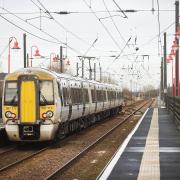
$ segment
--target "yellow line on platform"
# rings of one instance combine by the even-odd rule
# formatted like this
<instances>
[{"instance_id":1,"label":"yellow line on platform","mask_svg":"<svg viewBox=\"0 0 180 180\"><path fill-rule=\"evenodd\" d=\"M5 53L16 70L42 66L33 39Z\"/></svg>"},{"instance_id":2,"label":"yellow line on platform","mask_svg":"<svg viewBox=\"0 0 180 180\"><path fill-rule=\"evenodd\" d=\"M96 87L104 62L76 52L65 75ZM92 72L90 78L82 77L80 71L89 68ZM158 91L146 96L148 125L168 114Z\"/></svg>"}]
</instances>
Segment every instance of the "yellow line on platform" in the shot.
<instances>
[{"instance_id":1,"label":"yellow line on platform","mask_svg":"<svg viewBox=\"0 0 180 180\"><path fill-rule=\"evenodd\" d=\"M159 109L155 108L153 114L150 127L146 141L146 143L143 156L141 162L140 168L138 176L138 180L160 180L160 173L159 154L159 135L158 116L158 110Z\"/></svg>"}]
</instances>

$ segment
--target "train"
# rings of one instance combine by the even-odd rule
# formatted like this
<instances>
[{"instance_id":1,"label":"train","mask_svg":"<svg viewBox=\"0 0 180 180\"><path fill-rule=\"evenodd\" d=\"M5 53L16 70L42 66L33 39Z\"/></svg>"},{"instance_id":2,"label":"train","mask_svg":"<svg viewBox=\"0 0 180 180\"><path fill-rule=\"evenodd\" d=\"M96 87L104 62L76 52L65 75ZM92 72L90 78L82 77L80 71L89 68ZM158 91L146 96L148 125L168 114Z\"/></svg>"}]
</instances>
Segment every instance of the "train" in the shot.
<instances>
[{"instance_id":1,"label":"train","mask_svg":"<svg viewBox=\"0 0 180 180\"><path fill-rule=\"evenodd\" d=\"M121 111L123 104L122 88L119 86L106 83L103 83L92 80L85 79L67 74L54 72L50 70L41 68L22 68L6 76L4 82L2 102L2 114L3 122L8 137L10 141L22 142L41 141L52 141L75 131L78 131L91 125L96 122L118 113Z\"/></svg>"}]
</instances>

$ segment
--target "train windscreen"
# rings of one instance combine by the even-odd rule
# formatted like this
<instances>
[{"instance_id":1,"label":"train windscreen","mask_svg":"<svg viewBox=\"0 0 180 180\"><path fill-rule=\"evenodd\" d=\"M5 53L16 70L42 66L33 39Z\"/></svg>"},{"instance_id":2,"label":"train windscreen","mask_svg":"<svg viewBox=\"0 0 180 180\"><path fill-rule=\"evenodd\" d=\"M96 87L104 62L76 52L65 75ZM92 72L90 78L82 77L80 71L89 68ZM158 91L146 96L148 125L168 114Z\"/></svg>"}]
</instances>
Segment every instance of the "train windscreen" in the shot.
<instances>
[{"instance_id":1,"label":"train windscreen","mask_svg":"<svg viewBox=\"0 0 180 180\"><path fill-rule=\"evenodd\" d=\"M5 90L4 103L6 105L17 105L18 101L18 95L17 82L6 82L5 86Z\"/></svg>"},{"instance_id":2,"label":"train windscreen","mask_svg":"<svg viewBox=\"0 0 180 180\"><path fill-rule=\"evenodd\" d=\"M40 81L40 105L53 105L54 103L54 99L53 86L53 82L51 81Z\"/></svg>"}]
</instances>

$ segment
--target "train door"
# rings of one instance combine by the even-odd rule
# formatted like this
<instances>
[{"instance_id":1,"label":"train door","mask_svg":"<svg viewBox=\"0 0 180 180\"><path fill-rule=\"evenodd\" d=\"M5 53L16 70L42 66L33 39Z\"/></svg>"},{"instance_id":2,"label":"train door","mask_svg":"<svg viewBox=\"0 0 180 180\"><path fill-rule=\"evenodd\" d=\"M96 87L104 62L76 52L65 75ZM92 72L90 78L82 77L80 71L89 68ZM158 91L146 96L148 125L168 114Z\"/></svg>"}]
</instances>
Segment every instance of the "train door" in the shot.
<instances>
[{"instance_id":1,"label":"train door","mask_svg":"<svg viewBox=\"0 0 180 180\"><path fill-rule=\"evenodd\" d=\"M69 114L69 93L68 82L64 80L60 81L62 82L58 82L59 95L61 100L61 121L64 122L68 120Z\"/></svg>"},{"instance_id":2,"label":"train door","mask_svg":"<svg viewBox=\"0 0 180 180\"><path fill-rule=\"evenodd\" d=\"M19 116L21 123L35 123L38 118L39 120L39 105L38 107L39 101L38 88L38 81L36 77L34 76L21 76L18 81L19 85L19 91L20 89L19 97L20 101L19 102Z\"/></svg>"},{"instance_id":3,"label":"train door","mask_svg":"<svg viewBox=\"0 0 180 180\"><path fill-rule=\"evenodd\" d=\"M78 105L78 118L81 117L82 117L83 111L83 105L84 107L83 102L83 86L81 82L76 83L78 84L77 94L78 94L79 99L77 103Z\"/></svg>"},{"instance_id":4,"label":"train door","mask_svg":"<svg viewBox=\"0 0 180 180\"><path fill-rule=\"evenodd\" d=\"M82 85L83 99L83 109L82 116L85 116L89 114L90 110L89 95L88 88L89 90L89 84L85 82L83 82Z\"/></svg>"},{"instance_id":5,"label":"train door","mask_svg":"<svg viewBox=\"0 0 180 180\"><path fill-rule=\"evenodd\" d=\"M82 92L81 83L77 81L72 81L74 80L70 81L70 93L72 104L72 112L71 119L76 119L82 116L83 106L82 99L83 95L82 97Z\"/></svg>"}]
</instances>

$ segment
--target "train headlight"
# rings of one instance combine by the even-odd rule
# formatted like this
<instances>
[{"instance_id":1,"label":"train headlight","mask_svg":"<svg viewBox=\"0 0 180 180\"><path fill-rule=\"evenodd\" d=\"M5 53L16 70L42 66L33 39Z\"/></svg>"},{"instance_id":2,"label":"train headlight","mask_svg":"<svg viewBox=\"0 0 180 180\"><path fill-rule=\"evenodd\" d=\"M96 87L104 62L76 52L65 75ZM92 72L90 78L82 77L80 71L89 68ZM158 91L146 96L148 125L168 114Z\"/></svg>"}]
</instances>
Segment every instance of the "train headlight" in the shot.
<instances>
[{"instance_id":1,"label":"train headlight","mask_svg":"<svg viewBox=\"0 0 180 180\"><path fill-rule=\"evenodd\" d=\"M47 111L47 112L42 114L42 118L45 119L49 119L53 117L54 113L51 111Z\"/></svg>"},{"instance_id":2,"label":"train headlight","mask_svg":"<svg viewBox=\"0 0 180 180\"><path fill-rule=\"evenodd\" d=\"M9 119L15 119L16 118L16 114L11 112L12 111L6 111L5 113L5 117Z\"/></svg>"},{"instance_id":3,"label":"train headlight","mask_svg":"<svg viewBox=\"0 0 180 180\"><path fill-rule=\"evenodd\" d=\"M51 111L47 111L46 114L47 118L52 118L54 113Z\"/></svg>"}]
</instances>

